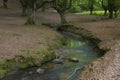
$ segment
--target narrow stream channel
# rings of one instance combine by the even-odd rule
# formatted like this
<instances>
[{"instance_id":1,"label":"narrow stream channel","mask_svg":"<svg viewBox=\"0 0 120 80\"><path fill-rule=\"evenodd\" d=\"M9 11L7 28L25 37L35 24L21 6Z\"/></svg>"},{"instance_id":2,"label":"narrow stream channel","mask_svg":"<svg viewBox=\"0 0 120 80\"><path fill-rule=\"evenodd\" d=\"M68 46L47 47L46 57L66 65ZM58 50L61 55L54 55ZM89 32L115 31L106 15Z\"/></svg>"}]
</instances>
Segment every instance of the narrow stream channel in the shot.
<instances>
[{"instance_id":1,"label":"narrow stream channel","mask_svg":"<svg viewBox=\"0 0 120 80\"><path fill-rule=\"evenodd\" d=\"M63 64L56 64L52 62L47 63L43 66L40 68L45 69L45 72L41 74L36 73L32 73L32 71L36 70L36 68L30 69L32 70L24 71L20 72L19 74L13 75L3 80L76 80L79 74L83 71L83 67L89 63L95 60L99 57L99 50L95 48L97 47L89 41L81 38L80 36L74 35L70 33L63 33L65 36L66 34L65 39L65 43L66 45L61 48L57 51L57 54L59 54L61 59L63 60ZM67 59L72 59L70 58L75 58L80 62L72 62Z\"/></svg>"}]
</instances>

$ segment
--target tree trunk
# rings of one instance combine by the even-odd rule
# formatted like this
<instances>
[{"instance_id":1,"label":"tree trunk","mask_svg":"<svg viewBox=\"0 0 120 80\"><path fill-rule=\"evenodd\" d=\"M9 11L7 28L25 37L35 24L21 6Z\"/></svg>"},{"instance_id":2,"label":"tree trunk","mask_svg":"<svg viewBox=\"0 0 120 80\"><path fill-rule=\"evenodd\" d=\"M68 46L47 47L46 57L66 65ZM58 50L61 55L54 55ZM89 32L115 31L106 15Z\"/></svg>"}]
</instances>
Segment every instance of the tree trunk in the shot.
<instances>
[{"instance_id":1,"label":"tree trunk","mask_svg":"<svg viewBox=\"0 0 120 80\"><path fill-rule=\"evenodd\" d=\"M45 6L42 7L42 12L45 12Z\"/></svg>"},{"instance_id":2,"label":"tree trunk","mask_svg":"<svg viewBox=\"0 0 120 80\"><path fill-rule=\"evenodd\" d=\"M94 0L89 0L89 5L90 15L93 14L94 6Z\"/></svg>"},{"instance_id":3,"label":"tree trunk","mask_svg":"<svg viewBox=\"0 0 120 80\"><path fill-rule=\"evenodd\" d=\"M116 19L118 16L117 10L113 11L116 13L114 14Z\"/></svg>"},{"instance_id":4,"label":"tree trunk","mask_svg":"<svg viewBox=\"0 0 120 80\"><path fill-rule=\"evenodd\" d=\"M107 9L104 9L104 16L108 15L107 14Z\"/></svg>"},{"instance_id":5,"label":"tree trunk","mask_svg":"<svg viewBox=\"0 0 120 80\"><path fill-rule=\"evenodd\" d=\"M31 9L27 9L27 18L28 16L27 20L25 24L30 25L34 25L35 23L35 19L34 10L30 8Z\"/></svg>"},{"instance_id":6,"label":"tree trunk","mask_svg":"<svg viewBox=\"0 0 120 80\"><path fill-rule=\"evenodd\" d=\"M109 18L112 19L113 17L113 11L111 11L113 10L109 11Z\"/></svg>"},{"instance_id":7,"label":"tree trunk","mask_svg":"<svg viewBox=\"0 0 120 80\"><path fill-rule=\"evenodd\" d=\"M3 0L3 8L8 8L7 4L8 0Z\"/></svg>"},{"instance_id":8,"label":"tree trunk","mask_svg":"<svg viewBox=\"0 0 120 80\"><path fill-rule=\"evenodd\" d=\"M65 13L63 12L64 13L60 12L59 15L60 13L61 22L62 24L66 24L67 22L65 17Z\"/></svg>"},{"instance_id":9,"label":"tree trunk","mask_svg":"<svg viewBox=\"0 0 120 80\"><path fill-rule=\"evenodd\" d=\"M22 16L27 16L26 8L24 7L22 7Z\"/></svg>"},{"instance_id":10,"label":"tree trunk","mask_svg":"<svg viewBox=\"0 0 120 80\"><path fill-rule=\"evenodd\" d=\"M29 16L31 17L28 17L27 22L24 24L29 25L34 25L35 23L33 16Z\"/></svg>"},{"instance_id":11,"label":"tree trunk","mask_svg":"<svg viewBox=\"0 0 120 80\"><path fill-rule=\"evenodd\" d=\"M90 15L92 15L93 14L93 10L91 9L90 11Z\"/></svg>"},{"instance_id":12,"label":"tree trunk","mask_svg":"<svg viewBox=\"0 0 120 80\"><path fill-rule=\"evenodd\" d=\"M91 5L90 10L90 15L94 14L93 13L93 5Z\"/></svg>"}]
</instances>

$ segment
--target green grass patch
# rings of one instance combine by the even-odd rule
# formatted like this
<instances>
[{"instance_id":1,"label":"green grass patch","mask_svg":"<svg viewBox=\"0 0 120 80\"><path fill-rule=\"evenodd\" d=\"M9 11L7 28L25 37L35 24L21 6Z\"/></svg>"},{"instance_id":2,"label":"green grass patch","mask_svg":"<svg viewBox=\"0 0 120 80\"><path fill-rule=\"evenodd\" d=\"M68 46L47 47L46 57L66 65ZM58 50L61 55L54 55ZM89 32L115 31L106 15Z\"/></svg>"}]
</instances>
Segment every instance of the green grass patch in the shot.
<instances>
[{"instance_id":1,"label":"green grass patch","mask_svg":"<svg viewBox=\"0 0 120 80\"><path fill-rule=\"evenodd\" d=\"M14 69L15 69L15 61L13 59L9 60L4 60L0 59L0 77L4 77L5 76L7 72L9 72Z\"/></svg>"},{"instance_id":2,"label":"green grass patch","mask_svg":"<svg viewBox=\"0 0 120 80\"><path fill-rule=\"evenodd\" d=\"M93 15L104 15L104 11L93 11ZM90 11L82 11L84 12L79 12L73 14L77 14L88 15L90 14Z\"/></svg>"}]
</instances>

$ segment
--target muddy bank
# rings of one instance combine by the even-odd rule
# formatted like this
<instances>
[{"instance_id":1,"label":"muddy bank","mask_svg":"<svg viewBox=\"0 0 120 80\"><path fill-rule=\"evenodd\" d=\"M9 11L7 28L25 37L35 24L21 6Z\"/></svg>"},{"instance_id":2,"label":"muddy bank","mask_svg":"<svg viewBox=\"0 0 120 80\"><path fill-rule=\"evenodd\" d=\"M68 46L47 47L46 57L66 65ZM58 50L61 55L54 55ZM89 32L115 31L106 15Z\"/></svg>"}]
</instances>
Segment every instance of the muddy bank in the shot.
<instances>
[{"instance_id":1,"label":"muddy bank","mask_svg":"<svg viewBox=\"0 0 120 80\"><path fill-rule=\"evenodd\" d=\"M97 80L95 79L104 80L119 80L120 78L120 62L119 64L120 60L120 53L119 55L120 47L120 41L117 39L109 39L107 40L103 38L99 37L98 37L97 33L95 36L94 33L95 35L94 31L90 30L88 30L90 29L85 27L85 29L82 27L83 28L79 27L71 26L67 25L67 26L65 25L63 26L61 26L59 30L63 30L64 29L65 31L69 31L74 33L79 34L86 38L91 40L95 43L99 45L97 46L101 49L105 52L106 52L104 56L93 62L85 67L85 69L78 80L84 80L93 79ZM103 52L102 56L104 54Z\"/></svg>"}]
</instances>

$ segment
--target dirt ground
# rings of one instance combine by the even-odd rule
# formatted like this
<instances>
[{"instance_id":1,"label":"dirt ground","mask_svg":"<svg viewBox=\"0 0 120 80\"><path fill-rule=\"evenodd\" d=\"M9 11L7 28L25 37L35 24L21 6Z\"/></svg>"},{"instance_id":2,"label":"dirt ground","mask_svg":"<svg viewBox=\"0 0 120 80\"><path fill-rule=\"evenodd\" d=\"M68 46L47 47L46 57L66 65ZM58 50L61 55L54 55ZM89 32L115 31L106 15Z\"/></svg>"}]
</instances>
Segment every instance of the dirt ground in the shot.
<instances>
[{"instance_id":1,"label":"dirt ground","mask_svg":"<svg viewBox=\"0 0 120 80\"><path fill-rule=\"evenodd\" d=\"M105 49L110 49L103 57L92 63L94 65L89 65L85 67L88 68L92 68L92 71L90 72L84 72L82 75L80 80L93 80L91 79L98 80L120 80L120 20L119 18L115 19L106 19L106 17L102 16L87 15L67 14L66 17L68 21L69 22L77 26L77 27L81 27L86 29L92 32L93 35L103 41L99 44L100 48ZM36 27L30 26L32 27L27 26L23 26L23 23L24 25L26 19L23 17L21 17L21 13L20 6L16 7L17 5L12 5L11 6L12 2L9 2L9 5L10 9L5 10L0 8L0 57L11 56L13 56L13 53L15 53L17 49L24 49L32 47L36 47L40 46L36 43L39 41L44 43L49 42L47 43L52 43L57 38L53 38L50 36L55 36L57 33L53 31L48 28L44 27L44 26L39 29ZM59 24L60 22L59 15L53 10L48 10L42 13L40 9L36 14L36 20L37 24L46 23L50 23ZM15 0L13 0L14 3Z\"/></svg>"},{"instance_id":2,"label":"dirt ground","mask_svg":"<svg viewBox=\"0 0 120 80\"><path fill-rule=\"evenodd\" d=\"M24 24L26 20L26 18L21 16L21 9L19 5L16 1L17 0L12 0L8 2L8 7L10 8L6 9L0 8L0 59L13 58L19 50L20 51L30 49L38 49L39 47L39 49L50 47L47 45L53 45L53 46L57 45L57 42L59 42L58 38L62 36L61 35L55 31L54 31L51 29L47 27L40 24L33 26L35 25L24 25ZM0 1L1 3L1 0Z\"/></svg>"}]
</instances>

